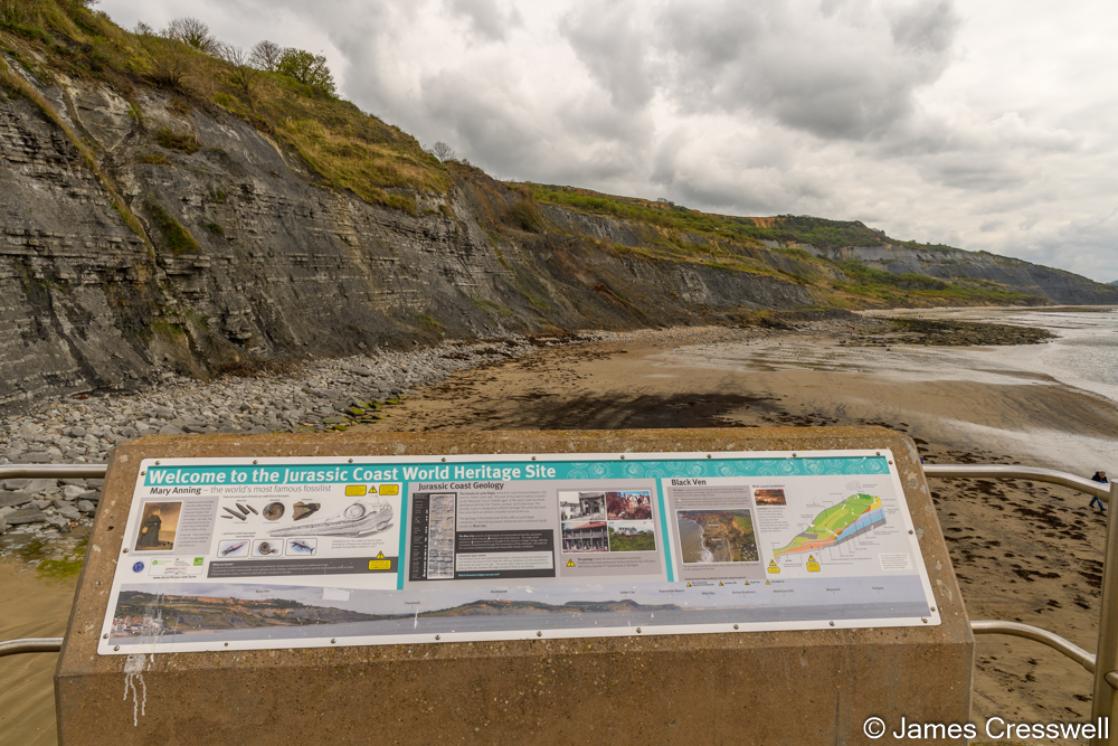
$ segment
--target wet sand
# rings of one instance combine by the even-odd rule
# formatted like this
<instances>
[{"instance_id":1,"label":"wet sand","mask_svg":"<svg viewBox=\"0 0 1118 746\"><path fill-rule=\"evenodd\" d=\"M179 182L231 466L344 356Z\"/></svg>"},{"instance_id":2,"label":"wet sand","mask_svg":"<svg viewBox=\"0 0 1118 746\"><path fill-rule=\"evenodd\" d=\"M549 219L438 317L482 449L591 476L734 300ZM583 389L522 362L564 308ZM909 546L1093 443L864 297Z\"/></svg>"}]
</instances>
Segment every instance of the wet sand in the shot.
<instances>
[{"instance_id":1,"label":"wet sand","mask_svg":"<svg viewBox=\"0 0 1118 746\"><path fill-rule=\"evenodd\" d=\"M57 656L53 652L0 657L0 742L28 746L56 744L53 689L53 677ZM55 637L64 635L77 578L66 580L44 579L33 569L17 559L0 560L0 587L4 595L5 614L0 615L0 640L30 637Z\"/></svg>"},{"instance_id":2,"label":"wet sand","mask_svg":"<svg viewBox=\"0 0 1118 746\"><path fill-rule=\"evenodd\" d=\"M440 385L416 392L372 427L389 430L501 428L585 428L880 424L912 435L929 462L1037 463L1090 472L1112 459L1118 425L1118 405L1102 396L1002 362L1019 354L1018 348L973 356L973 348L847 346L831 327L792 333L718 329L651 330L574 348L545 350L525 359L459 374ZM1089 650L1095 646L1105 520L1087 508L1088 499L1068 490L1016 481L933 482L937 508L972 619L1005 619L1037 624L1061 633ZM1091 675L1047 648L1024 641L982 636L978 643L974 706L976 719L995 715L1028 720L1087 719Z\"/></svg>"}]
</instances>

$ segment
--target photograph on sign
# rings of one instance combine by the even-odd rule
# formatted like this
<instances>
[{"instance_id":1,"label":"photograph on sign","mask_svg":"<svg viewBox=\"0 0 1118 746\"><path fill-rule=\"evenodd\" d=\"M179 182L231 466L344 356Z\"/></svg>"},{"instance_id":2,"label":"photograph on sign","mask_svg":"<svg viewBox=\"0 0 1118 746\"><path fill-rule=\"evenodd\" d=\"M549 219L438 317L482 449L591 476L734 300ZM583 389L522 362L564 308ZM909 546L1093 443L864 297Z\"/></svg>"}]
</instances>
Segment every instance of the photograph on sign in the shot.
<instances>
[{"instance_id":1,"label":"photograph on sign","mask_svg":"<svg viewBox=\"0 0 1118 746\"><path fill-rule=\"evenodd\" d=\"M173 549L177 526L182 503L178 501L170 502L161 502L151 501L145 502L141 514L141 523L135 544L135 551L150 551L169 550Z\"/></svg>"},{"instance_id":2,"label":"photograph on sign","mask_svg":"<svg viewBox=\"0 0 1118 746\"><path fill-rule=\"evenodd\" d=\"M925 625L939 624L939 616L890 453L845 451L820 453L588 454L368 457L341 464L330 458L161 460L142 463L98 651L107 654L558 637Z\"/></svg>"}]
</instances>

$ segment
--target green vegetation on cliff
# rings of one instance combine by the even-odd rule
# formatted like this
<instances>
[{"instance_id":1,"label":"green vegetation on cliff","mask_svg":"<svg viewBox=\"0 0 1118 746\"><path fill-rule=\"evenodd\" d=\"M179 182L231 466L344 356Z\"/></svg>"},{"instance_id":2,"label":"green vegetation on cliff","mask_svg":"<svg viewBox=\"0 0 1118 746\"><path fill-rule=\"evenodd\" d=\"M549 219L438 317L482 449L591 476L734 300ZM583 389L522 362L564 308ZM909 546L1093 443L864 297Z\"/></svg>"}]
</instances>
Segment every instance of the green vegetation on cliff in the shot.
<instances>
[{"instance_id":1,"label":"green vegetation on cliff","mask_svg":"<svg viewBox=\"0 0 1118 746\"><path fill-rule=\"evenodd\" d=\"M898 241L857 221L837 221L803 216L741 217L704 213L667 202L614 196L572 187L497 182L464 162L443 161L426 151L415 138L335 96L333 79L321 56L264 42L250 55L219 43L200 20L178 19L160 34L142 26L128 33L82 0L0 0L0 87L29 99L59 128L103 186L124 222L155 252L205 253L206 239L226 237L225 228L209 217L193 223L170 202L158 203L148 194L129 203L114 171L119 167L75 121L79 119L43 91L59 88L64 78L104 84L126 100L145 147L136 149L130 165L182 168L182 159L221 150L193 130L192 114L231 115L251 124L286 156L327 187L348 191L365 202L419 215L440 215L457 222L476 220L504 265L504 245L528 247L549 255L575 242L613 256L748 275L793 286L818 306L850 308L895 305L1016 304L1045 302L1047 296L1026 271L1015 266L1019 283L995 272L969 271L957 256L976 256L947 247ZM509 273L520 296L546 319L558 301L544 297L521 269ZM172 101L175 123L144 121L151 90ZM601 282L593 290L630 312L641 304L615 295ZM944 258L934 270L897 256L905 252ZM442 321L433 318L419 327L439 331ZM863 262L863 250L877 251L878 259Z\"/></svg>"},{"instance_id":2,"label":"green vegetation on cliff","mask_svg":"<svg viewBox=\"0 0 1118 746\"><path fill-rule=\"evenodd\" d=\"M252 69L235 49L213 54L181 40L149 33L130 33L116 26L108 17L76 0L0 0L0 48L43 84L50 85L58 72L69 77L102 79L124 95L147 83L179 94L184 105L218 107L248 121L295 152L319 176L335 188L350 190L366 201L416 212L418 194L444 195L452 184L445 167L410 135L363 112L349 102L337 98L284 72ZM179 149L190 147L190 139L174 141L175 133L155 132L160 144Z\"/></svg>"}]
</instances>

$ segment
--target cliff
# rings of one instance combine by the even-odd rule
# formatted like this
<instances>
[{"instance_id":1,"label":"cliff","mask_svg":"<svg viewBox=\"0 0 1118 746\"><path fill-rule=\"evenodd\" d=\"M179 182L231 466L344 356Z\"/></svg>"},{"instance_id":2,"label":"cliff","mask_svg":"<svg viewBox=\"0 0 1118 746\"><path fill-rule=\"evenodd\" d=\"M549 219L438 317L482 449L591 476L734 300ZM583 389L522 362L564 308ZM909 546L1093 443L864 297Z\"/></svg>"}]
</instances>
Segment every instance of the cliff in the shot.
<instances>
[{"instance_id":1,"label":"cliff","mask_svg":"<svg viewBox=\"0 0 1118 746\"><path fill-rule=\"evenodd\" d=\"M352 354L377 347L422 344L443 338L739 320L752 309L962 303L1118 302L1118 290L1027 263L952 249L915 248L855 224L800 218L734 218L562 188L498 182L466 164L441 163L399 129L275 73L249 70L160 37L129 34L79 3L38 0L0 7L0 334L0 407L18 406L45 395L130 387L173 371L205 376L281 359Z\"/></svg>"}]
</instances>

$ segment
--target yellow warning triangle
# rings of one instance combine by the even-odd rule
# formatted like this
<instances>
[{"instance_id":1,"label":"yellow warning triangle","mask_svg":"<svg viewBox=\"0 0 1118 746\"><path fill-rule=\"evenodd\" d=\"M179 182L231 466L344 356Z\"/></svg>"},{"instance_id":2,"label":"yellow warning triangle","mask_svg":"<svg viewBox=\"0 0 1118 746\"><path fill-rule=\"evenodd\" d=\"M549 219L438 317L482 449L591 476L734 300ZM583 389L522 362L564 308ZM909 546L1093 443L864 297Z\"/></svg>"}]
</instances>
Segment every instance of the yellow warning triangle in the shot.
<instances>
[{"instance_id":1,"label":"yellow warning triangle","mask_svg":"<svg viewBox=\"0 0 1118 746\"><path fill-rule=\"evenodd\" d=\"M820 572L821 566L819 562L815 559L814 555L809 555L806 565L807 572Z\"/></svg>"},{"instance_id":2,"label":"yellow warning triangle","mask_svg":"<svg viewBox=\"0 0 1118 746\"><path fill-rule=\"evenodd\" d=\"M576 567L576 563L574 559L569 559L566 564L567 567Z\"/></svg>"},{"instance_id":3,"label":"yellow warning triangle","mask_svg":"<svg viewBox=\"0 0 1118 746\"><path fill-rule=\"evenodd\" d=\"M779 574L781 570L775 561L775 559L771 559L769 563L767 568L767 572L771 574Z\"/></svg>"},{"instance_id":4,"label":"yellow warning triangle","mask_svg":"<svg viewBox=\"0 0 1118 746\"><path fill-rule=\"evenodd\" d=\"M378 559L384 559L384 556L383 551L379 551L376 557Z\"/></svg>"}]
</instances>

